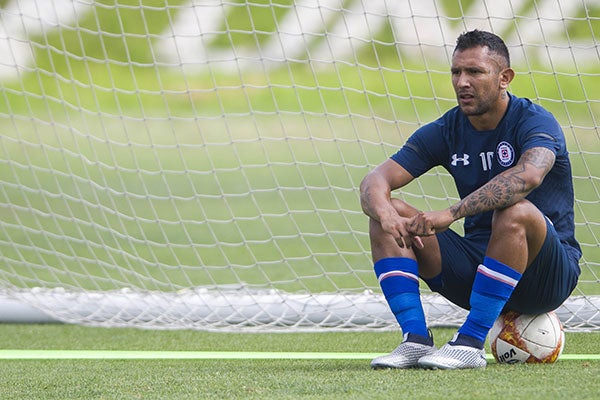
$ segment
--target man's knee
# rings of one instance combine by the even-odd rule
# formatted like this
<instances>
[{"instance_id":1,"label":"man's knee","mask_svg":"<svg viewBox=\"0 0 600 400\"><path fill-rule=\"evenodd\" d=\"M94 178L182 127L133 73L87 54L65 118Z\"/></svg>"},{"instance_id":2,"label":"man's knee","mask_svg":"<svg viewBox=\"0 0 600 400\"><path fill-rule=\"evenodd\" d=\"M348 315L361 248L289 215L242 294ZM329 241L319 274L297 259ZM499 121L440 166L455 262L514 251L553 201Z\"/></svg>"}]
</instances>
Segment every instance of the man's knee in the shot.
<instances>
[{"instance_id":1,"label":"man's knee","mask_svg":"<svg viewBox=\"0 0 600 400\"><path fill-rule=\"evenodd\" d=\"M411 206L407 203L401 200L396 198L392 198L391 203L394 208L400 217L409 217L415 215L418 211L417 209ZM380 222L370 217L369 222L369 229L371 237L376 236L380 234L386 234L383 230L381 226Z\"/></svg>"},{"instance_id":2,"label":"man's knee","mask_svg":"<svg viewBox=\"0 0 600 400\"><path fill-rule=\"evenodd\" d=\"M405 217L411 217L417 214L419 210L404 201L396 198L392 198L391 201L392 206L393 206L400 216Z\"/></svg>"},{"instance_id":3,"label":"man's knee","mask_svg":"<svg viewBox=\"0 0 600 400\"><path fill-rule=\"evenodd\" d=\"M524 230L536 226L545 226L544 216L535 205L527 200L522 200L506 208L494 211L492 222L492 230L500 230L506 233L516 230Z\"/></svg>"},{"instance_id":4,"label":"man's knee","mask_svg":"<svg viewBox=\"0 0 600 400\"><path fill-rule=\"evenodd\" d=\"M502 210L495 210L492 222L492 233L486 254L522 273L531 263L540 251L546 236L546 219L540 210L527 200L523 200Z\"/></svg>"}]
</instances>

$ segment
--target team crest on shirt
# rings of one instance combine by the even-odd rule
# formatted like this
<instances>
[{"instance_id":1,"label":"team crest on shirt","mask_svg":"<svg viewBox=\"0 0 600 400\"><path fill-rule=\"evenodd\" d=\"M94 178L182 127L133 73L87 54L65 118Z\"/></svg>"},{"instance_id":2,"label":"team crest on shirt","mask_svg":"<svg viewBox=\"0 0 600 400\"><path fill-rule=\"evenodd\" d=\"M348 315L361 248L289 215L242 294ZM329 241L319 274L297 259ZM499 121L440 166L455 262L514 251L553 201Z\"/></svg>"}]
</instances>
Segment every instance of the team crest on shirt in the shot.
<instances>
[{"instance_id":1,"label":"team crest on shirt","mask_svg":"<svg viewBox=\"0 0 600 400\"><path fill-rule=\"evenodd\" d=\"M503 141L498 144L496 151L498 159L499 164L504 167L507 167L513 164L515 157L515 153L513 148L511 144L505 141Z\"/></svg>"}]
</instances>

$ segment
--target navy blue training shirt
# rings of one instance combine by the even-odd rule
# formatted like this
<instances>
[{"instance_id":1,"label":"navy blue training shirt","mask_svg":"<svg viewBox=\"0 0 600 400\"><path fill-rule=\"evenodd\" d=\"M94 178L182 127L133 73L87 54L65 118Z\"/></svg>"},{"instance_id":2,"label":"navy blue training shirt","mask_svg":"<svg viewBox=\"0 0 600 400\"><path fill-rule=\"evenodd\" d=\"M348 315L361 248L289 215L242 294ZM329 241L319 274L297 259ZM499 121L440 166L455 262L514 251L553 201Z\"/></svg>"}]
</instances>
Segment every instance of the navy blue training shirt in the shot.
<instances>
[{"instance_id":1,"label":"navy blue training shirt","mask_svg":"<svg viewBox=\"0 0 600 400\"><path fill-rule=\"evenodd\" d=\"M527 199L537 206L553 223L561 241L581 252L579 245L574 236L574 194L571 167L563 131L553 115L539 105L533 104L530 100L510 95L510 101L506 112L496 129L488 131L476 131L464 113L456 106L434 122L425 125L416 130L403 147L391 158L402 166L415 178L423 174L436 166L441 166L447 170L454 179L459 195L462 199L500 173L514 166L523 152L534 147L544 147L553 151L556 157L555 164L544 179L543 183L528 195ZM465 234L481 229L487 230L491 228L492 211L465 218Z\"/></svg>"}]
</instances>

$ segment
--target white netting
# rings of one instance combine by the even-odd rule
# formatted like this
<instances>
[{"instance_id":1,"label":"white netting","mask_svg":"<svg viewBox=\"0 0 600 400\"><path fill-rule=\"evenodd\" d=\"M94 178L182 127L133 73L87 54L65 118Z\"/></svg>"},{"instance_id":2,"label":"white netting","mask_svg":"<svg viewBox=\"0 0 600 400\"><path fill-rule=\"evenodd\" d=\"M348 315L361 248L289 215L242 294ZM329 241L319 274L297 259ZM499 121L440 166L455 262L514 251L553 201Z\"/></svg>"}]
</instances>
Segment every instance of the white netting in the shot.
<instances>
[{"instance_id":1,"label":"white netting","mask_svg":"<svg viewBox=\"0 0 600 400\"><path fill-rule=\"evenodd\" d=\"M499 0L478 2L318 0L290 1L129 1L13 0L0 3L0 285L3 296L20 301L63 321L120 326L214 329L360 329L393 327L371 268L366 218L359 208L358 185L365 173L393 153L417 127L455 105L448 69L455 38L465 30L479 28L493 31L506 38L518 76L510 90L549 108L563 125L574 165L577 235L583 245L582 276L573 298L561 308L561 319L571 329L599 329L600 232L599 202L600 133L596 119L600 105L600 55L597 38L600 33L600 6L583 0ZM409 187L408 200L424 209L444 207L458 200L452 183L445 171L437 170ZM431 324L457 324L465 313L424 291Z\"/></svg>"}]
</instances>

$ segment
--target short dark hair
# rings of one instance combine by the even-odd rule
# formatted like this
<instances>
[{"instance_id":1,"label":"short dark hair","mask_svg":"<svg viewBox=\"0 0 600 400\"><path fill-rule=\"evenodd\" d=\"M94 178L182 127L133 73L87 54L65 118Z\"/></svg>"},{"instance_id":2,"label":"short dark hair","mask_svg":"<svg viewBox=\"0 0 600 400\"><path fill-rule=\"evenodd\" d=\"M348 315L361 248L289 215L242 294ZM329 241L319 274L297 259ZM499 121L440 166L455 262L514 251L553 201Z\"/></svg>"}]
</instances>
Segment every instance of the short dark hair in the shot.
<instances>
[{"instance_id":1,"label":"short dark hair","mask_svg":"<svg viewBox=\"0 0 600 400\"><path fill-rule=\"evenodd\" d=\"M482 47L487 47L490 51L495 53L505 59L507 67L510 67L510 57L508 49L503 40L498 36L490 32L474 29L476 30L469 31L462 34L457 38L456 45L454 52L481 46Z\"/></svg>"}]
</instances>

